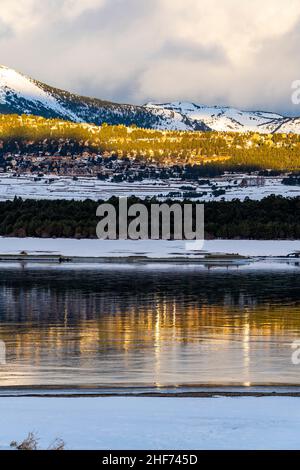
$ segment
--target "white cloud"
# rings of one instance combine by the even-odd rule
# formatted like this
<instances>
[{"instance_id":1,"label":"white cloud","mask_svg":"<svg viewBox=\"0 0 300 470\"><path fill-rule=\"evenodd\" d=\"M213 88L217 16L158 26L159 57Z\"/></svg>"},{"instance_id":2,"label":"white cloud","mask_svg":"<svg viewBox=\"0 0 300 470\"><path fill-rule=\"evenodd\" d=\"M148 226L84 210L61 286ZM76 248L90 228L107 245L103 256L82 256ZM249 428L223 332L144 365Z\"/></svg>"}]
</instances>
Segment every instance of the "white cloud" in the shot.
<instances>
[{"instance_id":1,"label":"white cloud","mask_svg":"<svg viewBox=\"0 0 300 470\"><path fill-rule=\"evenodd\" d=\"M12 29L17 32L21 32L27 30L31 30L38 23L39 15L35 9L36 4L36 0L25 0L21 1L15 0L1 0L0 17L4 23L8 24Z\"/></svg>"},{"instance_id":2,"label":"white cloud","mask_svg":"<svg viewBox=\"0 0 300 470\"><path fill-rule=\"evenodd\" d=\"M224 44L228 54L232 60L239 62L245 58L245 52L254 54L262 40L287 33L296 23L300 14L300 5L298 0L288 0L283 7L282 1L276 0L240 0L162 0L169 12L173 17L174 29L180 36L206 44L213 42Z\"/></svg>"},{"instance_id":3,"label":"white cloud","mask_svg":"<svg viewBox=\"0 0 300 470\"><path fill-rule=\"evenodd\" d=\"M61 12L65 17L69 19L73 19L88 10L96 9L104 5L105 0L62 0L64 1L59 0L59 6L61 6Z\"/></svg>"},{"instance_id":4,"label":"white cloud","mask_svg":"<svg viewBox=\"0 0 300 470\"><path fill-rule=\"evenodd\" d=\"M47 27L47 24L59 19L74 19L86 11L103 6L106 0L43 0L43 2L36 0L1 0L0 18L11 26L14 31L24 34L26 31L29 32L42 25Z\"/></svg>"},{"instance_id":5,"label":"white cloud","mask_svg":"<svg viewBox=\"0 0 300 470\"><path fill-rule=\"evenodd\" d=\"M1 61L6 64L51 84L82 93L91 94L106 99L141 102L148 100L187 99L200 102L233 104L242 107L261 107L278 110L282 109L297 113L290 101L290 83L299 77L300 0L286 0L283 5L281 0L168 0L42 0L1 0L0 21L1 25L0 46Z\"/></svg>"}]
</instances>

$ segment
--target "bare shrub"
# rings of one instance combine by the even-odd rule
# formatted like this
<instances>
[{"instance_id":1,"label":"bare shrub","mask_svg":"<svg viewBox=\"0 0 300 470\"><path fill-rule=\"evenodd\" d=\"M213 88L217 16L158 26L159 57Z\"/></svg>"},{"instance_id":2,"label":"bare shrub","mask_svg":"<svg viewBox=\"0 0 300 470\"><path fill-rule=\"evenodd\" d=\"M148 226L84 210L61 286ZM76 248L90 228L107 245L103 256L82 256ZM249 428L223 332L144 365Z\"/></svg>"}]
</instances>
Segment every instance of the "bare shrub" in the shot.
<instances>
[{"instance_id":1,"label":"bare shrub","mask_svg":"<svg viewBox=\"0 0 300 470\"><path fill-rule=\"evenodd\" d=\"M38 443L39 439L33 432L29 432L26 438L22 441L21 442L13 441L10 443L10 447L15 449L18 450L38 450ZM60 451L65 449L65 443L62 439L58 438L56 438L50 445L47 450Z\"/></svg>"},{"instance_id":2,"label":"bare shrub","mask_svg":"<svg viewBox=\"0 0 300 470\"><path fill-rule=\"evenodd\" d=\"M10 446L16 449L17 450L37 450L38 446L38 440L39 440L33 432L29 432L26 438L22 441L18 443L19 442L13 441L11 442Z\"/></svg>"},{"instance_id":3,"label":"bare shrub","mask_svg":"<svg viewBox=\"0 0 300 470\"><path fill-rule=\"evenodd\" d=\"M52 450L57 451L65 450L65 443L62 439L58 438L56 438L50 445L48 448L48 450Z\"/></svg>"}]
</instances>

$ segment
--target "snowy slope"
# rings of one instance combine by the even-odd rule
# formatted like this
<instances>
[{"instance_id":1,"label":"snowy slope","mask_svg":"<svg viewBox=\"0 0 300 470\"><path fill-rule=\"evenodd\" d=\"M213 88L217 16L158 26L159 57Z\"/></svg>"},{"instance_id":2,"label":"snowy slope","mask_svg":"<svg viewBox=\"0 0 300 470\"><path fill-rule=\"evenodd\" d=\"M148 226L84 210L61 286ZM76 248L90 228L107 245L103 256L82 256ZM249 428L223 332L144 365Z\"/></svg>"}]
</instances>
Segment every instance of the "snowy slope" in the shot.
<instances>
[{"instance_id":1,"label":"snowy slope","mask_svg":"<svg viewBox=\"0 0 300 470\"><path fill-rule=\"evenodd\" d=\"M251 131L265 133L281 132L286 133L292 132L300 134L300 118L292 118L269 112L253 111L243 111L230 107L207 106L186 102L156 103L149 103L143 106L113 103L94 98L83 97L75 94L49 86L4 66L0 66L0 113L32 114L50 118L60 118L78 122L94 123L98 125L104 122L111 124L135 125L146 128L173 130L198 130L203 131L212 130L224 132L246 132Z\"/></svg>"},{"instance_id":2,"label":"snowy slope","mask_svg":"<svg viewBox=\"0 0 300 470\"><path fill-rule=\"evenodd\" d=\"M202 126L204 122L199 119L187 116L179 111L159 108L154 106L155 107L148 106L147 108L151 110L151 111L155 116L159 117L160 121L156 128L163 130L180 130L184 131L188 130L210 130L209 125L207 129Z\"/></svg>"},{"instance_id":3,"label":"snowy slope","mask_svg":"<svg viewBox=\"0 0 300 470\"><path fill-rule=\"evenodd\" d=\"M275 113L258 111L243 111L230 107L208 106L185 102L173 102L169 103L148 103L145 107L158 110L162 113L165 112L167 116L170 111L181 114L191 120L202 122L215 131L226 132L249 132L272 133L277 132L290 133L288 132L300 133L300 118L292 118L283 116Z\"/></svg>"},{"instance_id":4,"label":"snowy slope","mask_svg":"<svg viewBox=\"0 0 300 470\"><path fill-rule=\"evenodd\" d=\"M64 108L58 100L48 92L41 87L38 86L37 82L13 70L3 66L0 66L0 105L4 107L21 108L25 114L44 108L57 114L67 116L73 120L78 121L77 116L69 110Z\"/></svg>"},{"instance_id":5,"label":"snowy slope","mask_svg":"<svg viewBox=\"0 0 300 470\"><path fill-rule=\"evenodd\" d=\"M121 124L128 125L135 124L140 127L159 129L186 130L209 130L206 126L198 120L193 120L173 111L152 109L141 106L114 103L92 98L84 97L51 87L6 67L0 65L0 113L32 114L50 118L60 118L80 122L94 123L98 125L104 122L111 124Z\"/></svg>"}]
</instances>

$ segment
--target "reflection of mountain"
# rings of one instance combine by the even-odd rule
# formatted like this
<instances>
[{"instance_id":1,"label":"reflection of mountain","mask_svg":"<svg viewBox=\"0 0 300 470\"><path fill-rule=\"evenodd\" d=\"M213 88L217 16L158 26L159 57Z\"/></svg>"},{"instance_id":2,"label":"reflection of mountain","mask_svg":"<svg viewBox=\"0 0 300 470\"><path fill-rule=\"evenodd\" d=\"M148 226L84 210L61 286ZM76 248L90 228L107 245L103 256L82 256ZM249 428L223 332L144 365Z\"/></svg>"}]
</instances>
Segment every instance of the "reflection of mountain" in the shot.
<instances>
[{"instance_id":1,"label":"reflection of mountain","mask_svg":"<svg viewBox=\"0 0 300 470\"><path fill-rule=\"evenodd\" d=\"M9 368L0 374L1 384L48 383L157 383L186 383L229 380L240 381L243 375L247 381L252 362L259 368L258 354L263 353L262 361L268 361L275 366L280 359L283 345L290 343L300 330L299 291L292 286L298 286L299 276L294 272L239 272L237 276L233 271L209 272L192 268L175 271L164 270L132 269L93 271L74 271L62 268L51 270L29 270L21 271L5 270L0 273L0 338L8 344Z\"/></svg>"},{"instance_id":2,"label":"reflection of mountain","mask_svg":"<svg viewBox=\"0 0 300 470\"><path fill-rule=\"evenodd\" d=\"M252 308L259 304L281 305L300 301L300 295L295 287L298 285L300 272L293 270L289 271L239 270L238 268L210 270L193 266L174 266L170 269L159 268L156 264L155 268L124 266L117 269L106 266L101 269L70 269L66 266L38 269L5 269L0 271L0 304L1 320L11 322L29 320L44 323L64 321L64 310L67 305L70 311L69 324L75 324L83 319L93 320L103 314L103 306L110 309L110 313L126 313L131 306L153 304L153 298L163 301L198 306L208 305L215 306L222 305L239 309Z\"/></svg>"}]
</instances>

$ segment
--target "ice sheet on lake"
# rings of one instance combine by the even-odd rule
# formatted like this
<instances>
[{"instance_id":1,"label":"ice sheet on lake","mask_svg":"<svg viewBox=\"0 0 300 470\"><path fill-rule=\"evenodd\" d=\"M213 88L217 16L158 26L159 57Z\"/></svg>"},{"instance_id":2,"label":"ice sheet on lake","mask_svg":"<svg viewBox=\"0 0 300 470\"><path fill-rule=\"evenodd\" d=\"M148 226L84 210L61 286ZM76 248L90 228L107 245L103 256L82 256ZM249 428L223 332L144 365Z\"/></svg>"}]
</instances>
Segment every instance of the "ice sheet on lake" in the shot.
<instances>
[{"instance_id":1,"label":"ice sheet on lake","mask_svg":"<svg viewBox=\"0 0 300 470\"><path fill-rule=\"evenodd\" d=\"M139 256L141 257L166 259L168 258L193 256L194 257L203 257L206 253L213 254L238 254L242 256L285 256L300 250L300 240L270 240L266 241L262 240L206 240L204 243L203 251L187 251L185 241L153 240L110 240L88 239L32 238L22 238L0 237L0 254L18 254L23 251L29 254L59 254L64 256L97 257L114 257L118 258Z\"/></svg>"}]
</instances>

